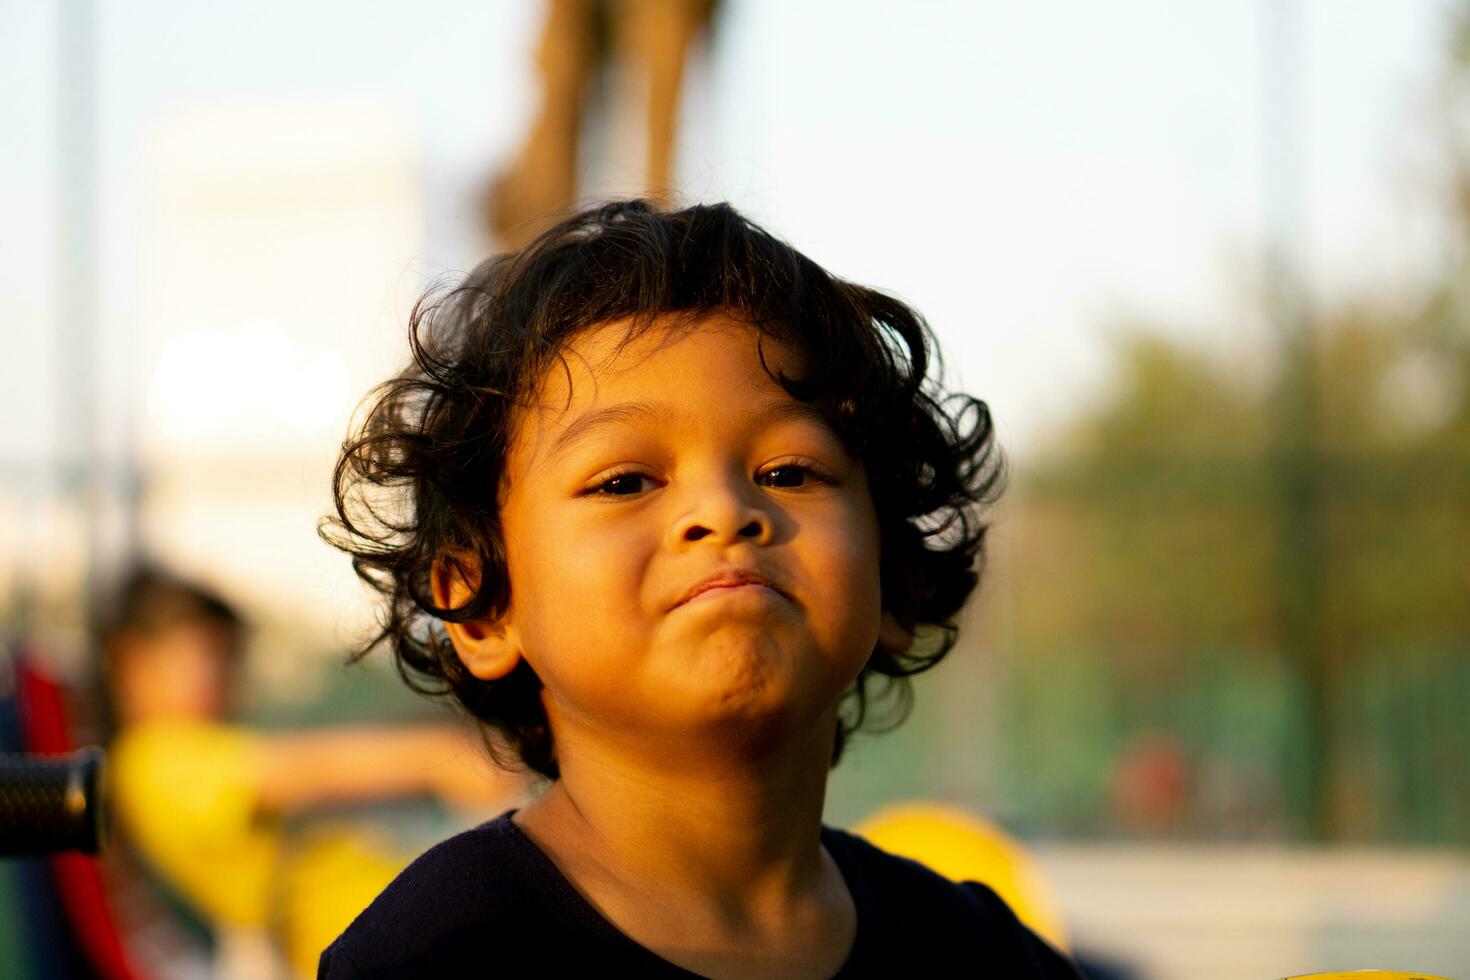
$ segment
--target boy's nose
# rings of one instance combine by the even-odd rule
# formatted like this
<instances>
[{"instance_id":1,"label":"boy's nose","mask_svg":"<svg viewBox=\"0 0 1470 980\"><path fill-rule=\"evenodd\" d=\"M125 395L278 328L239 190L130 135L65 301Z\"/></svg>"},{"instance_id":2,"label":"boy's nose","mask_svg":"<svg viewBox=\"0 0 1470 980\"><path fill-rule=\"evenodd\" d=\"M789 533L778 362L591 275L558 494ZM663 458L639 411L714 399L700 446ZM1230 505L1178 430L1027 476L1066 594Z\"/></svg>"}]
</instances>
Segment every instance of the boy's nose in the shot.
<instances>
[{"instance_id":1,"label":"boy's nose","mask_svg":"<svg viewBox=\"0 0 1470 980\"><path fill-rule=\"evenodd\" d=\"M773 524L770 513L728 490L703 495L693 508L678 519L672 529L675 545L701 541L730 544L744 541L758 545L769 543L773 536Z\"/></svg>"}]
</instances>

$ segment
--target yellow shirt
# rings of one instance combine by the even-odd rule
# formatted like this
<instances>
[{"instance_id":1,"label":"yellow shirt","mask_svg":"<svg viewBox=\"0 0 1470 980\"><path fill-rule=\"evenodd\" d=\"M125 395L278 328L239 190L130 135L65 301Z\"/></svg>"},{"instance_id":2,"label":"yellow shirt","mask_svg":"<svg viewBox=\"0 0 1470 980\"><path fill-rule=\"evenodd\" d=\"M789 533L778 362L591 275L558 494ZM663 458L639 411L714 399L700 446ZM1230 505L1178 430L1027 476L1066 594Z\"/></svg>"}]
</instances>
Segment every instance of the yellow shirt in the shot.
<instances>
[{"instance_id":1,"label":"yellow shirt","mask_svg":"<svg viewBox=\"0 0 1470 980\"><path fill-rule=\"evenodd\" d=\"M259 818L258 804L263 759L259 741L243 729L202 721L172 720L145 723L126 729L112 745L110 773L113 800L120 820L137 850L161 877L210 921L230 926L263 928L267 924L270 894L280 850L280 836L273 822Z\"/></svg>"},{"instance_id":2,"label":"yellow shirt","mask_svg":"<svg viewBox=\"0 0 1470 980\"><path fill-rule=\"evenodd\" d=\"M321 828L286 847L277 821L261 814L259 804L264 755L261 739L245 729L206 721L165 720L130 727L114 741L110 754L111 798L133 844L144 860L207 920L221 928L268 930L278 936L297 975L312 976L320 953L392 879L408 860L359 831Z\"/></svg>"}]
</instances>

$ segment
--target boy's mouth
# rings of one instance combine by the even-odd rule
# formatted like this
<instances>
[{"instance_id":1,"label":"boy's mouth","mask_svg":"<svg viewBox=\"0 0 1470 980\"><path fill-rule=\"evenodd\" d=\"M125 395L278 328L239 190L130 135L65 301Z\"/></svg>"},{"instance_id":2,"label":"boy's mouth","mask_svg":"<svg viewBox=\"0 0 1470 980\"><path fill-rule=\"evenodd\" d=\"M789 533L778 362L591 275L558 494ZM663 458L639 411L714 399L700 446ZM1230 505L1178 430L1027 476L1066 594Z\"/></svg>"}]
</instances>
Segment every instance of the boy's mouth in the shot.
<instances>
[{"instance_id":1,"label":"boy's mouth","mask_svg":"<svg viewBox=\"0 0 1470 980\"><path fill-rule=\"evenodd\" d=\"M727 569L710 576L698 582L685 592L670 608L677 608L702 594L717 590L735 589L747 586L760 586L790 600L789 595L766 577L752 570L746 569Z\"/></svg>"}]
</instances>

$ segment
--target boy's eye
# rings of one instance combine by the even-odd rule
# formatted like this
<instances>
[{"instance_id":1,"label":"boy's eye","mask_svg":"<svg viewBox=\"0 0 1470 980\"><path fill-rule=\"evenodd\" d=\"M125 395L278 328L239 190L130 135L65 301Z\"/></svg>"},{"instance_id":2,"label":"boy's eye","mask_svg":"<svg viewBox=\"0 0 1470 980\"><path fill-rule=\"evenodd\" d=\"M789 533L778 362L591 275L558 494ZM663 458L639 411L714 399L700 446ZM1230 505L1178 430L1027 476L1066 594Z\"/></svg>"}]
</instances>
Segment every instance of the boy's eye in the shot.
<instances>
[{"instance_id":1,"label":"boy's eye","mask_svg":"<svg viewBox=\"0 0 1470 980\"><path fill-rule=\"evenodd\" d=\"M810 480L815 478L815 474L805 466L793 464L784 464L772 468L759 475L758 479L763 485L781 488L795 488L803 486Z\"/></svg>"},{"instance_id":2,"label":"boy's eye","mask_svg":"<svg viewBox=\"0 0 1470 980\"><path fill-rule=\"evenodd\" d=\"M631 496L642 492L651 487L653 481L647 475L639 473L625 473L615 475L592 488L589 492L596 495L615 496Z\"/></svg>"},{"instance_id":3,"label":"boy's eye","mask_svg":"<svg viewBox=\"0 0 1470 980\"><path fill-rule=\"evenodd\" d=\"M582 496L601 497L629 497L636 496L656 488L659 484L653 476L639 472L615 473L582 491ZM809 466L796 463L785 463L766 469L756 475L757 485L783 489L799 489L815 483L832 482Z\"/></svg>"}]
</instances>

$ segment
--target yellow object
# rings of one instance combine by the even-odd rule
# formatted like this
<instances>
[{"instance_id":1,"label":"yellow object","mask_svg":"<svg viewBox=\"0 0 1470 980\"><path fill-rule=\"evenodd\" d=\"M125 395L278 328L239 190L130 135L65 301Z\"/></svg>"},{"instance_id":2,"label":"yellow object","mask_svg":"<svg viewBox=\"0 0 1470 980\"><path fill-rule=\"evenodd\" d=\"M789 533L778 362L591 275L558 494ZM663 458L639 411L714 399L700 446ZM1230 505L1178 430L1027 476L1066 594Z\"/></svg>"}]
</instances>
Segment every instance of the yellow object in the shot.
<instances>
[{"instance_id":1,"label":"yellow object","mask_svg":"<svg viewBox=\"0 0 1470 980\"><path fill-rule=\"evenodd\" d=\"M974 880L985 884L997 893L1026 925L1063 951L1070 949L1057 903L1035 863L1018 841L981 817L956 806L918 801L885 807L859 824L854 831L882 849L915 860L954 881Z\"/></svg>"},{"instance_id":2,"label":"yellow object","mask_svg":"<svg viewBox=\"0 0 1470 980\"><path fill-rule=\"evenodd\" d=\"M257 804L263 758L257 740L241 729L205 722L168 719L126 728L110 748L112 799L131 842L148 864L209 921L235 927L265 927L280 841L274 824L259 819Z\"/></svg>"},{"instance_id":3,"label":"yellow object","mask_svg":"<svg viewBox=\"0 0 1470 980\"><path fill-rule=\"evenodd\" d=\"M125 830L142 859L206 920L218 928L268 931L279 938L297 975L314 976L319 952L345 928L407 863L407 858L377 844L370 836L348 828L321 829L287 848L277 822L258 810L263 758L260 740L245 729L204 721L170 720L143 723L126 729L114 742L110 752L112 799Z\"/></svg>"},{"instance_id":4,"label":"yellow object","mask_svg":"<svg viewBox=\"0 0 1470 980\"><path fill-rule=\"evenodd\" d=\"M280 930L292 970L300 977L315 977L320 954L399 873L406 863L401 856L359 830L344 827L320 828L294 850L283 868Z\"/></svg>"},{"instance_id":5,"label":"yellow object","mask_svg":"<svg viewBox=\"0 0 1470 980\"><path fill-rule=\"evenodd\" d=\"M1344 971L1297 976L1285 978L1285 980L1337 980L1341 978L1360 978L1360 980L1448 980L1450 979L1427 974L1376 970L1368 970Z\"/></svg>"}]
</instances>

